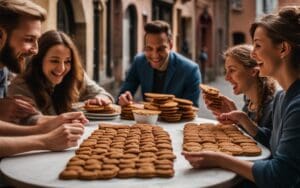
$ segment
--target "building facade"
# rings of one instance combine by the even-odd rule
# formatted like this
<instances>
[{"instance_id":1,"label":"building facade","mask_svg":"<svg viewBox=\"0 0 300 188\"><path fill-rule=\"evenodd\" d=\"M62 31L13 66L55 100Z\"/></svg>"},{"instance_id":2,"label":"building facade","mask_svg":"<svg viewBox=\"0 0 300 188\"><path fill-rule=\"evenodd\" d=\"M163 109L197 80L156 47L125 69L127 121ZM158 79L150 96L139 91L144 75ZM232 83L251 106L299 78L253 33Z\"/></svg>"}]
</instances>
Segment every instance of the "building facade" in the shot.
<instances>
[{"instance_id":1,"label":"building facade","mask_svg":"<svg viewBox=\"0 0 300 188\"><path fill-rule=\"evenodd\" d=\"M223 5L228 1L218 0L211 1L205 0L32 0L47 9L48 13L48 19L43 25L43 30L56 29L64 31L72 37L80 52L86 72L91 77L102 85L108 85L112 83L118 86L124 79L134 56L138 53L143 51L144 42L143 39L144 32L143 27L145 23L151 20L161 19L169 22L173 31L173 50L174 50L196 61L202 46L207 46L209 57L208 61L209 67L215 67L218 61L215 57L225 46L226 40L226 22L217 19L225 18Z\"/></svg>"},{"instance_id":2,"label":"building facade","mask_svg":"<svg viewBox=\"0 0 300 188\"><path fill-rule=\"evenodd\" d=\"M291 4L300 4L299 0L265 0L261 1L245 0L32 0L45 8L48 12L48 17L46 21L43 25L43 31L54 29L62 30L71 36L78 48L82 59L83 64L88 75L101 85L105 86L109 91L111 86L117 88L124 79L134 57L138 53L143 52L144 40L143 36L144 32L143 27L145 23L151 20L161 19L170 23L173 33L173 50L179 52L198 63L200 51L204 46L207 50L208 58L206 68L206 76L208 81L213 79L218 75L223 73L223 61L221 54L227 47L242 43L252 43L248 33L249 27L252 21L262 13L274 10L276 7Z\"/></svg>"}]
</instances>

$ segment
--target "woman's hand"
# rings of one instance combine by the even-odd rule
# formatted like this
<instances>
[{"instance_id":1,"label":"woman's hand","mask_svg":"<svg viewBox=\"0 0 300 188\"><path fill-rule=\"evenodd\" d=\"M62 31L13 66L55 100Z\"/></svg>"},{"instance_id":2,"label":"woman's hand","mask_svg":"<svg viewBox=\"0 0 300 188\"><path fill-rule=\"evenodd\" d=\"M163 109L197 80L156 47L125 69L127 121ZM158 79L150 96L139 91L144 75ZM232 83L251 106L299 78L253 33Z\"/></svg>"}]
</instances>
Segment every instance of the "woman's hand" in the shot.
<instances>
[{"instance_id":1,"label":"woman's hand","mask_svg":"<svg viewBox=\"0 0 300 188\"><path fill-rule=\"evenodd\" d=\"M241 126L253 137L255 137L258 131L258 129L256 123L251 120L247 115L245 112L239 111L230 111L232 112L220 114L216 119L222 123L226 124L230 123L231 125L232 123L237 124Z\"/></svg>"},{"instance_id":2,"label":"woman's hand","mask_svg":"<svg viewBox=\"0 0 300 188\"><path fill-rule=\"evenodd\" d=\"M70 147L74 147L78 145L78 142L84 132L84 127L82 123L78 122L75 122L71 123L64 123L60 125L60 126L53 130L52 130L46 134L42 135L42 139L41 139L45 149L55 151L60 151L66 149Z\"/></svg>"},{"instance_id":3,"label":"woman's hand","mask_svg":"<svg viewBox=\"0 0 300 188\"><path fill-rule=\"evenodd\" d=\"M243 124L248 121L249 121L249 118L245 112L235 110L233 111L232 111L228 113L223 113L218 116L217 119L219 121L222 123L230 121L233 123L242 125Z\"/></svg>"},{"instance_id":4,"label":"woman's hand","mask_svg":"<svg viewBox=\"0 0 300 188\"><path fill-rule=\"evenodd\" d=\"M189 162L192 166L194 168L200 169L211 168L219 168L229 170L234 172L253 182L254 182L254 178L252 172L253 163L248 161L241 160L237 158L220 152L204 151L202 152L182 152L182 154Z\"/></svg>"},{"instance_id":5,"label":"woman's hand","mask_svg":"<svg viewBox=\"0 0 300 188\"><path fill-rule=\"evenodd\" d=\"M193 168L197 168L201 169L206 168L211 168L220 167L219 162L220 161L219 159L223 156L221 155L226 155L218 152L202 151L204 152L182 152L182 154L185 158L185 159L189 161L189 162Z\"/></svg>"},{"instance_id":6,"label":"woman's hand","mask_svg":"<svg viewBox=\"0 0 300 188\"><path fill-rule=\"evenodd\" d=\"M82 112L67 112L69 113L64 113L54 118L51 118L51 120L49 120L37 125L38 129L36 133L36 134L47 133L59 127L65 123L79 123L83 125L88 123L89 122L88 120Z\"/></svg>"},{"instance_id":7,"label":"woman's hand","mask_svg":"<svg viewBox=\"0 0 300 188\"><path fill-rule=\"evenodd\" d=\"M226 113L237 109L236 105L235 105L234 101L227 97L222 95L219 96L219 99L221 103L221 105L219 106L213 103L215 102L211 99L211 98L206 95L208 94L203 93L203 98L206 105L208 109L212 111L212 112L215 116L219 116L222 113Z\"/></svg>"},{"instance_id":8,"label":"woman's hand","mask_svg":"<svg viewBox=\"0 0 300 188\"><path fill-rule=\"evenodd\" d=\"M85 104L97 105L104 106L112 103L112 102L108 97L102 96L96 96L95 98L89 99L85 101Z\"/></svg>"}]
</instances>

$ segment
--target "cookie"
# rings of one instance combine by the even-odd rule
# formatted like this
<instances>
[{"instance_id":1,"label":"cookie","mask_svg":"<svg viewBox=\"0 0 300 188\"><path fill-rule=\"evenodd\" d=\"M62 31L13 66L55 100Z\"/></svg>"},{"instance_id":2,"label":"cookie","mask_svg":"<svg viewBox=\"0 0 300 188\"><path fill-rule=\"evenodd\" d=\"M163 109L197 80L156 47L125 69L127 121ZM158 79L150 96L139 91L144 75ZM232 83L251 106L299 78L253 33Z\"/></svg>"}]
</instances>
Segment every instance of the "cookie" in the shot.
<instances>
[{"instance_id":1,"label":"cookie","mask_svg":"<svg viewBox=\"0 0 300 188\"><path fill-rule=\"evenodd\" d=\"M118 173L117 177L120 178L128 178L135 177L137 173L137 170L134 168L125 168L121 170L118 172Z\"/></svg>"},{"instance_id":2,"label":"cookie","mask_svg":"<svg viewBox=\"0 0 300 188\"><path fill-rule=\"evenodd\" d=\"M262 149L256 146L242 146L243 152L244 155L247 156L256 156L261 155L262 150L260 150Z\"/></svg>"},{"instance_id":3,"label":"cookie","mask_svg":"<svg viewBox=\"0 0 300 188\"><path fill-rule=\"evenodd\" d=\"M98 173L95 171L90 171L86 170L79 173L79 179L86 180L96 180L98 177Z\"/></svg>"},{"instance_id":4,"label":"cookie","mask_svg":"<svg viewBox=\"0 0 300 188\"><path fill-rule=\"evenodd\" d=\"M94 112L95 113L100 111L104 109L104 106L96 105L89 104L85 104L84 109L88 112Z\"/></svg>"},{"instance_id":5,"label":"cookie","mask_svg":"<svg viewBox=\"0 0 300 188\"><path fill-rule=\"evenodd\" d=\"M175 96L170 94L166 94L152 93L144 93L145 96L150 98L157 99L161 99L165 100L166 99L171 99L175 98Z\"/></svg>"},{"instance_id":6,"label":"cookie","mask_svg":"<svg viewBox=\"0 0 300 188\"><path fill-rule=\"evenodd\" d=\"M179 98L174 98L173 100L178 103L180 104L189 105L193 105L193 102L191 100Z\"/></svg>"},{"instance_id":7,"label":"cookie","mask_svg":"<svg viewBox=\"0 0 300 188\"><path fill-rule=\"evenodd\" d=\"M200 84L199 86L202 90L204 92L211 95L218 95L220 91L219 90L219 89L203 84Z\"/></svg>"},{"instance_id":8,"label":"cookie","mask_svg":"<svg viewBox=\"0 0 300 188\"><path fill-rule=\"evenodd\" d=\"M143 178L151 178L156 176L156 171L154 167L146 166L142 167L137 170L137 176Z\"/></svg>"},{"instance_id":9,"label":"cookie","mask_svg":"<svg viewBox=\"0 0 300 188\"><path fill-rule=\"evenodd\" d=\"M173 169L158 169L157 168L156 173L159 177L173 177L175 172Z\"/></svg>"},{"instance_id":10,"label":"cookie","mask_svg":"<svg viewBox=\"0 0 300 188\"><path fill-rule=\"evenodd\" d=\"M65 170L61 172L59 176L60 179L66 180L77 179L79 176L79 172L78 172L74 170Z\"/></svg>"}]
</instances>

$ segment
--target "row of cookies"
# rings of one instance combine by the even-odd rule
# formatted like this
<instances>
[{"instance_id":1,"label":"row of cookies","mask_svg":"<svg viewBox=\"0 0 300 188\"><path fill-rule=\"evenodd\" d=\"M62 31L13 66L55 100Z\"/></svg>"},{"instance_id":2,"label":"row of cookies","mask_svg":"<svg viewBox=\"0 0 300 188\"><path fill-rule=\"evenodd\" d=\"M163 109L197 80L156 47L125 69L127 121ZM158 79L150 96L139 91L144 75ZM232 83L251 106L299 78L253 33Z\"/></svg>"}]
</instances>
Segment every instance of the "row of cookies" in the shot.
<instances>
[{"instance_id":1,"label":"row of cookies","mask_svg":"<svg viewBox=\"0 0 300 188\"><path fill-rule=\"evenodd\" d=\"M168 133L158 126L154 126L138 124L131 126L107 124L102 124L99 128L92 133L90 137L85 140L76 151L76 155L69 160L64 170L60 174L60 179L81 179L85 180L104 179L108 179L116 177L121 178L125 178L138 177L142 178L159 177L172 177L174 174L173 161L175 158L173 151L170 137Z\"/></svg>"},{"instance_id":2,"label":"row of cookies","mask_svg":"<svg viewBox=\"0 0 300 188\"><path fill-rule=\"evenodd\" d=\"M257 146L256 141L242 133L236 126L232 125L226 125L218 124L220 125L204 124L188 123L184 126L183 149L184 151L193 152L206 151L210 151L223 152L231 155L244 156L257 156L261 154L261 148Z\"/></svg>"}]
</instances>

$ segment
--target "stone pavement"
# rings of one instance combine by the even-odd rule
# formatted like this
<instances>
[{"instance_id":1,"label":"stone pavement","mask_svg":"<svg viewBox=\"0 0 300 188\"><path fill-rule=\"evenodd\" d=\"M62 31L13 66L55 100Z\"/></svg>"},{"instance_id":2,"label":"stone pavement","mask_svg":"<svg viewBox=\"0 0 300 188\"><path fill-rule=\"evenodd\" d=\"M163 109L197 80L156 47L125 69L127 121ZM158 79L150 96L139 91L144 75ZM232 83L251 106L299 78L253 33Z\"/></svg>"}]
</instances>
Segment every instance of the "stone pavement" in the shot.
<instances>
[{"instance_id":1,"label":"stone pavement","mask_svg":"<svg viewBox=\"0 0 300 188\"><path fill-rule=\"evenodd\" d=\"M232 99L235 103L239 110L240 109L241 109L243 105L243 95L238 95L238 96L233 94L233 90L232 87L229 82L226 81L224 76L218 76L215 81L210 82L206 83L205 84L218 88L222 94ZM201 94L200 99L199 111L198 113L199 117L201 117L211 119L215 119L212 113L208 110L207 109L205 104L204 103Z\"/></svg>"}]
</instances>

